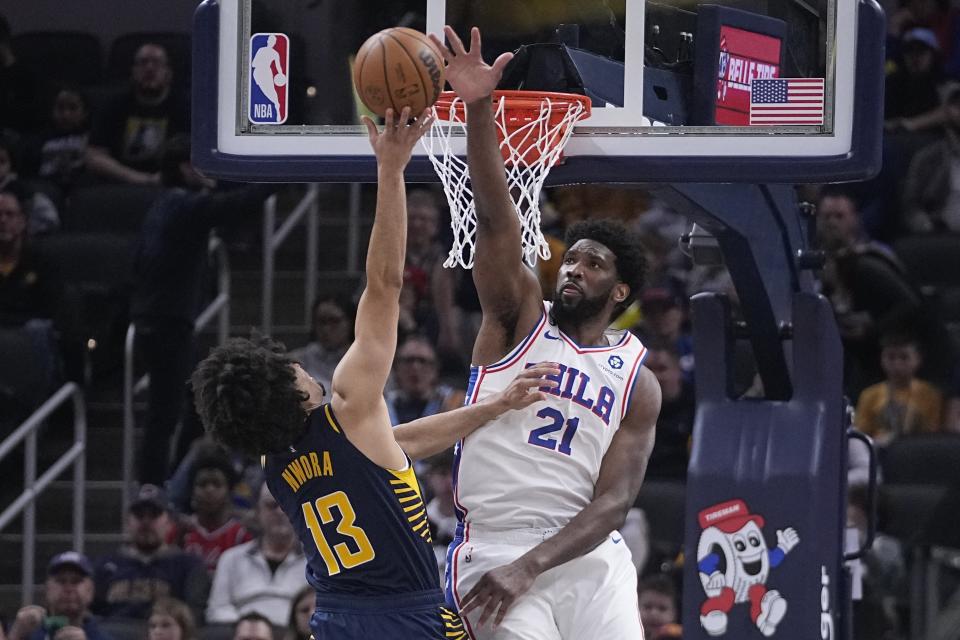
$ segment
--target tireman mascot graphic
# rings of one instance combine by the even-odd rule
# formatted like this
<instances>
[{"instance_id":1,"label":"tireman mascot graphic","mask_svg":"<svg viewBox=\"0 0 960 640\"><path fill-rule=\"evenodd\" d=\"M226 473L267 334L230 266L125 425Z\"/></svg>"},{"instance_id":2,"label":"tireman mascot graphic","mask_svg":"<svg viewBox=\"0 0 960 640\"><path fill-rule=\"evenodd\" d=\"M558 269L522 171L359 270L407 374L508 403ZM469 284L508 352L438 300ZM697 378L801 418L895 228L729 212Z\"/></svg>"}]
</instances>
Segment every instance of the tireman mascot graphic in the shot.
<instances>
[{"instance_id":1,"label":"tireman mascot graphic","mask_svg":"<svg viewBox=\"0 0 960 640\"><path fill-rule=\"evenodd\" d=\"M698 520L702 530L697 549L698 570L707 598L700 607L700 623L711 637L726 634L729 610L736 604L749 602L751 620L764 636L772 636L787 612L787 602L779 592L766 586L770 570L780 565L784 558L799 542L799 534L791 527L776 530L777 546L770 550L763 535L764 517L751 513L743 500L732 500L708 507L699 513Z\"/></svg>"}]
</instances>

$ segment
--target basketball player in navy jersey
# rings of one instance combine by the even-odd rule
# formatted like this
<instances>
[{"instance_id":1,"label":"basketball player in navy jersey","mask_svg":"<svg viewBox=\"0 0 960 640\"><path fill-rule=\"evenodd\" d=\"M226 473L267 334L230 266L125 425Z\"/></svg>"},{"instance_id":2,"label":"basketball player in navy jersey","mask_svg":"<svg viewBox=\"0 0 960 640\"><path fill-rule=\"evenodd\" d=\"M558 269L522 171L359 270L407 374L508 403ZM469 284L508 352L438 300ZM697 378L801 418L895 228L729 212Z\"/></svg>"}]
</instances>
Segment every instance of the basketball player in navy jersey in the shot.
<instances>
[{"instance_id":1,"label":"basketball player in navy jersey","mask_svg":"<svg viewBox=\"0 0 960 640\"><path fill-rule=\"evenodd\" d=\"M392 428L382 392L395 354L406 237L406 215L403 173L413 147L431 123L426 113L411 123L408 107L397 121L390 110L382 133L368 118L365 122L378 164L377 209L369 243L366 267L367 282L357 310L355 340L334 372L331 401L325 403L325 390L272 341L235 339L216 349L201 363L192 377L198 409L205 427L218 442L252 455L262 455L268 488L296 528L308 560L306 578L316 591L316 610L310 621L314 640L435 638L449 640L466 637L458 617L445 609L421 491L411 461L440 452L483 423L510 409L523 408L542 399L554 385L542 377L559 372L552 364L531 369L486 402Z\"/></svg>"},{"instance_id":2,"label":"basketball player in navy jersey","mask_svg":"<svg viewBox=\"0 0 960 640\"><path fill-rule=\"evenodd\" d=\"M558 363L560 372L546 402L499 417L464 438L457 447L454 471L454 497L460 523L447 557L448 601L457 606L472 637L541 639L642 638L636 596L636 572L618 530L634 503L654 440L654 429L660 406L660 390L655 376L641 365L647 351L633 334L607 330L611 322L639 292L646 267L642 249L635 235L612 221L587 221L571 227L552 303L545 303L536 276L522 262L521 229L508 188L497 138L491 96L512 54L503 54L490 66L481 59L480 32L474 27L468 51L450 26L444 30L450 48L431 35L447 62L446 79L466 105L468 163L477 217L474 277L483 312L481 328L474 346L468 402L479 402L506 387L516 372L545 361Z\"/></svg>"}]
</instances>

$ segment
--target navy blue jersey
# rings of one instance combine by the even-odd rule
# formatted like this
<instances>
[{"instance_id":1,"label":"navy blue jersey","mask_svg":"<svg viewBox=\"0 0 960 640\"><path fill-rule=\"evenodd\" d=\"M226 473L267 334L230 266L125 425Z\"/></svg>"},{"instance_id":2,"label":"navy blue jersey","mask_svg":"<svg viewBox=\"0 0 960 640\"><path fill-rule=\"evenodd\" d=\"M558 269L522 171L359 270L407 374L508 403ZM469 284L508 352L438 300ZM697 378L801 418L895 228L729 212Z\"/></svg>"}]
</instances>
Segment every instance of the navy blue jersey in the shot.
<instances>
[{"instance_id":1,"label":"navy blue jersey","mask_svg":"<svg viewBox=\"0 0 960 640\"><path fill-rule=\"evenodd\" d=\"M420 487L411 464L406 471L392 471L376 465L353 446L337 422L329 403L311 412L305 433L290 452L266 456L264 463L266 481L271 492L295 527L308 560L307 579L320 595L375 596L408 594L439 589L439 576Z\"/></svg>"}]
</instances>

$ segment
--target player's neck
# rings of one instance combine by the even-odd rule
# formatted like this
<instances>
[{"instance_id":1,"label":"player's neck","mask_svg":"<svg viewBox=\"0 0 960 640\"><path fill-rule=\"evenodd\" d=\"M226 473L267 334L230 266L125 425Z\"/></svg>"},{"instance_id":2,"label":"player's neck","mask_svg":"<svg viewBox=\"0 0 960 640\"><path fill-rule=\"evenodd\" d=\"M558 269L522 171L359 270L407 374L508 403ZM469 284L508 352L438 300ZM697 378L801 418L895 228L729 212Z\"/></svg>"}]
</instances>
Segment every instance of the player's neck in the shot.
<instances>
[{"instance_id":1,"label":"player's neck","mask_svg":"<svg viewBox=\"0 0 960 640\"><path fill-rule=\"evenodd\" d=\"M608 345L605 336L605 332L609 325L598 318L575 324L570 322L560 321L557 323L560 330L570 338L578 345L582 347L604 346Z\"/></svg>"}]
</instances>

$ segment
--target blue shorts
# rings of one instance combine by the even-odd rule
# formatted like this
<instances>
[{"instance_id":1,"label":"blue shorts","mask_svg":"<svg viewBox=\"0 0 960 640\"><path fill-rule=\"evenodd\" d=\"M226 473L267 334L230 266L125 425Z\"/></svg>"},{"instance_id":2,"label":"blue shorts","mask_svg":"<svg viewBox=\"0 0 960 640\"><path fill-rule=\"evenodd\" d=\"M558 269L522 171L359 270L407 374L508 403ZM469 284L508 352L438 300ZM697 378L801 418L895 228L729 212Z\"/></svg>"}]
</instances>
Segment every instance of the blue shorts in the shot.
<instances>
[{"instance_id":1,"label":"blue shorts","mask_svg":"<svg viewBox=\"0 0 960 640\"><path fill-rule=\"evenodd\" d=\"M340 595L317 594L315 611L309 623L314 640L343 640L376 638L380 640L466 640L468 636L458 615L445 607L443 593L439 589L400 596L382 596L364 597Z\"/></svg>"}]
</instances>

